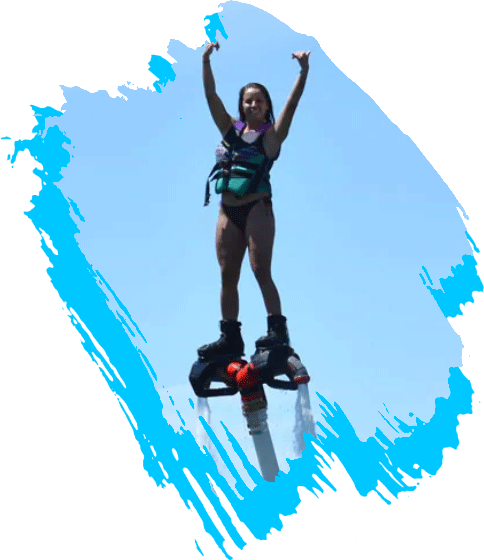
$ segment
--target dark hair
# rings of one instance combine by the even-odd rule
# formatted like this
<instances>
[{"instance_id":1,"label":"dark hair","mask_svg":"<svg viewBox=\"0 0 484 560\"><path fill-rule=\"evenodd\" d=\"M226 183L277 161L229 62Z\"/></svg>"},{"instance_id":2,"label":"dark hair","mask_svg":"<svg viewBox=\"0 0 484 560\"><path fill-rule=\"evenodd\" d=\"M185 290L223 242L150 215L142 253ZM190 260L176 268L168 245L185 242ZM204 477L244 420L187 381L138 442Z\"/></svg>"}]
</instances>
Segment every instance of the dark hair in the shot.
<instances>
[{"instance_id":1,"label":"dark hair","mask_svg":"<svg viewBox=\"0 0 484 560\"><path fill-rule=\"evenodd\" d=\"M241 121L245 122L245 117L243 109L243 97L247 89L252 88L261 90L265 97L268 104L268 110L265 116L265 122L269 122L274 123L275 121L273 110L272 101L269 94L268 90L262 84L256 83L250 83L241 88L239 95L239 117Z\"/></svg>"}]
</instances>

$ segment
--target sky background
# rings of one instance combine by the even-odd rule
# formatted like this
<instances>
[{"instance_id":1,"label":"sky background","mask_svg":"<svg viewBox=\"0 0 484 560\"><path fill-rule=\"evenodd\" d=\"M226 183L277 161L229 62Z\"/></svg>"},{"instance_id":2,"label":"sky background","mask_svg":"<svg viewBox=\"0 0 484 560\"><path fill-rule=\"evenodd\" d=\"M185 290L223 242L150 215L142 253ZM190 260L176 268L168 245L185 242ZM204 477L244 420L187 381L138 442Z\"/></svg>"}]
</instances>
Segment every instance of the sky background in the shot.
<instances>
[{"instance_id":1,"label":"sky background","mask_svg":"<svg viewBox=\"0 0 484 560\"><path fill-rule=\"evenodd\" d=\"M341 407L362 442L374 435L377 427L392 441L396 435L381 416L397 417L412 426L416 416L426 422L434 415L436 398L449 396L449 368L461 365L461 343L421 279L424 265L435 286L471 251L453 194L407 135L403 134L362 90L334 66L313 38L296 33L272 16L250 6L228 2L220 16L229 40L218 37L222 48L211 57L218 92L230 114L236 115L239 88L251 81L264 83L271 94L277 118L298 74L298 63L290 58L295 50L312 50L309 77L289 134L271 174L276 228L273 274L288 321L291 341L311 375L310 393L316 417L319 421L317 392ZM77 240L88 261L101 273L147 340L136 339L155 370L166 416L176 428L181 423L166 397L170 394L190 430L196 426L196 416L188 401L194 397L187 377L199 346L218 338L220 276L214 247L218 200L214 195L210 207L203 208L204 186L220 136L206 106L201 79L201 49L193 50L174 40L168 50L177 77L159 92L119 88L127 99L109 97L106 92L89 93L79 88L63 88L66 102L57 124L72 141L72 158L58 187L75 203L83 219L75 218L80 230ZM266 315L259 289L246 260L240 283L240 313L247 356L253 353L255 340L266 331ZM285 458L291 458L295 394L267 389L270 424L281 468ZM255 459L240 411L238 397L211 399L213 425L221 441L226 441L217 421L222 420L237 437L254 465ZM250 25L251 42L245 37Z\"/></svg>"}]
</instances>

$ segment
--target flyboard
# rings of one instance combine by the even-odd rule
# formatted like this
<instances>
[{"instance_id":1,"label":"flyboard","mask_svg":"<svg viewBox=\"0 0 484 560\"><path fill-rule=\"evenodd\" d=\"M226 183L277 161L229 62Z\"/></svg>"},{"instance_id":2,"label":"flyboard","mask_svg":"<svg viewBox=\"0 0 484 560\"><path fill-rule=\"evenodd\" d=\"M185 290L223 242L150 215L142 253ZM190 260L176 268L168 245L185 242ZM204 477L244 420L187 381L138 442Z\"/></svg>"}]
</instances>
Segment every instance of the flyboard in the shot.
<instances>
[{"instance_id":1,"label":"flyboard","mask_svg":"<svg viewBox=\"0 0 484 560\"><path fill-rule=\"evenodd\" d=\"M298 391L296 406L296 422L294 430L296 455L300 456L304 447L304 432L315 436L315 426L310 408L308 386L309 376L299 357L289 345L283 344L269 348L258 348L249 362L237 356L222 355L206 360L199 351L199 359L193 364L189 377L193 389L198 398L198 411L204 411L203 417L207 420L209 416L208 398L220 396L233 396L240 392L242 407L242 412L246 420L249 433L252 437L262 476L267 481L273 482L280 471L270 432L267 412L268 404L264 389L264 385L277 389ZM222 386L212 387L213 382ZM288 379L281 379L282 375Z\"/></svg>"}]
</instances>

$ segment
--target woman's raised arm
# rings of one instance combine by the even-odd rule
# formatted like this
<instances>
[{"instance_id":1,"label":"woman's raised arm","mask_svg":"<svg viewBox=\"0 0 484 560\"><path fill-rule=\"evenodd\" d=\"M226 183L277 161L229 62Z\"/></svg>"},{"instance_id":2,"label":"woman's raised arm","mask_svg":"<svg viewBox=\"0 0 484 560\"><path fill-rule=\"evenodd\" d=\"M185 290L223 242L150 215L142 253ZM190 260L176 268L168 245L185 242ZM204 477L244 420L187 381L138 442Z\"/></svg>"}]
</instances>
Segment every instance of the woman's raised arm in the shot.
<instances>
[{"instance_id":1,"label":"woman's raised arm","mask_svg":"<svg viewBox=\"0 0 484 560\"><path fill-rule=\"evenodd\" d=\"M310 52L298 51L292 55L292 58L296 58L300 64L301 68L300 73L285 105L278 119L274 126L274 132L276 141L280 144L286 139L297 106L303 92L309 70L309 58Z\"/></svg>"},{"instance_id":2,"label":"woman's raised arm","mask_svg":"<svg viewBox=\"0 0 484 560\"><path fill-rule=\"evenodd\" d=\"M216 92L215 83L210 62L210 56L214 49L218 50L219 46L218 42L214 43L210 43L206 47L202 58L203 62L203 82L205 94L209 107L212 116L216 125L224 137L232 125L233 120L226 110L222 102Z\"/></svg>"}]
</instances>

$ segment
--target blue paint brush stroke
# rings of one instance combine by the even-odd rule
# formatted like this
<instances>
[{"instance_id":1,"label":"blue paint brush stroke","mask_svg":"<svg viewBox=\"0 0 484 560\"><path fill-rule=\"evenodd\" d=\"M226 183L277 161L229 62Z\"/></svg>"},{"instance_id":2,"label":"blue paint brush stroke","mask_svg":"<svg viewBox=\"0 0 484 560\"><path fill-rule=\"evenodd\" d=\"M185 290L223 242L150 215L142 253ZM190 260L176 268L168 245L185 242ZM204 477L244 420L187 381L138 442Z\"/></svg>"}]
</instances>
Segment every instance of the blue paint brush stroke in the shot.
<instances>
[{"instance_id":1,"label":"blue paint brush stroke","mask_svg":"<svg viewBox=\"0 0 484 560\"><path fill-rule=\"evenodd\" d=\"M426 268L424 267L421 268L424 270L424 271L427 278L431 285L433 285L433 283L430 277Z\"/></svg>"},{"instance_id":2,"label":"blue paint brush stroke","mask_svg":"<svg viewBox=\"0 0 484 560\"><path fill-rule=\"evenodd\" d=\"M71 206L73 213L78 217L81 222L85 222L85 220L81 213L80 213L79 209L77 205L73 200L68 197L67 198Z\"/></svg>"},{"instance_id":3,"label":"blue paint brush stroke","mask_svg":"<svg viewBox=\"0 0 484 560\"><path fill-rule=\"evenodd\" d=\"M416 490L416 486L409 486L403 480L402 471L414 479L422 479L422 470L434 476L442 465L443 449L448 447L456 449L458 445L457 428L459 415L472 413L472 397L473 391L469 380L464 376L459 368L451 368L449 380L450 394L449 399L438 398L434 415L427 424L416 417L416 426L410 426L395 417L401 437L392 442L378 429L373 437L364 442L360 441L344 413L337 404L331 405L322 395L318 394L321 409L327 426L319 423L324 437L319 436L321 446L329 454L334 453L341 461L355 484L357 490L363 497L376 488L379 480L395 498L400 492ZM380 494L386 502L391 503Z\"/></svg>"},{"instance_id":4,"label":"blue paint brush stroke","mask_svg":"<svg viewBox=\"0 0 484 560\"><path fill-rule=\"evenodd\" d=\"M480 252L471 236L469 235L467 231L466 230L465 234L468 239L470 242L475 252L478 253Z\"/></svg>"},{"instance_id":5,"label":"blue paint brush stroke","mask_svg":"<svg viewBox=\"0 0 484 560\"><path fill-rule=\"evenodd\" d=\"M175 484L187 508L191 504L200 516L207 531L227 557L224 540L183 472L184 467L189 470L214 508L234 544L241 549L245 544L211 488L207 472L227 497L241 522L245 524L256 538L264 539L272 528L282 529L281 515L294 514L300 501L298 487L303 486L314 493L337 490L321 470L320 462L326 464L326 475L332 466L311 444L309 435L302 459L291 461L288 475L281 472L275 483L266 483L248 460L236 439L224 425L229 442L257 487L251 491L237 474L227 454L222 452L224 462L236 476L240 499L219 473L213 460L201 451L190 432L174 429L163 417L164 403L152 384L156 375L147 358L136 345L135 328L127 310L114 293L110 291L125 315L115 312L108 307L104 279L87 261L75 240L78 229L72 214L75 204L66 200L56 185L62 178L60 171L69 164L70 156L64 145L71 143L54 122L63 114L53 108L35 108L37 123L33 140L16 141L13 164L19 151L28 150L44 167L33 172L42 180L43 187L39 195L33 198L34 208L28 214L37 229L47 232L58 254L54 254L42 240L42 246L53 266L48 272L57 291L69 310L74 310L109 358L119 377L106 361L80 323L71 316L73 324L83 336L85 349L97 363L131 425L144 457L143 466L158 485ZM404 484L398 468L415 479L422 478L422 469L434 475L442 464L442 448L458 446L456 429L458 415L471 413L472 388L458 368L451 368L449 380L450 397L437 399L434 417L427 423L415 418L416 426L410 426L394 417L402 436L393 443L379 430L366 442L360 441L342 409L336 404L332 405L320 395L322 416L327 425L319 424L324 436L317 441L330 458L333 452L340 460L354 481L358 491L364 496L375 489L379 480L395 498L402 491L412 491L417 487ZM451 277L437 296L445 301L443 312L455 311L456 302L472 301L472 292L480 289L472 257L464 255L462 268ZM154 88L158 91L176 76L168 62L160 57L153 57L149 67L159 79ZM219 452L223 449L214 432L206 427ZM52 120L46 128L46 117ZM322 484L313 479L318 476Z\"/></svg>"},{"instance_id":6,"label":"blue paint brush stroke","mask_svg":"<svg viewBox=\"0 0 484 560\"><path fill-rule=\"evenodd\" d=\"M160 56L156 55L152 55L149 65L149 71L153 74L159 79L153 83L154 88L158 93L162 93L162 86L166 86L169 81L174 81L176 76L171 64L166 60Z\"/></svg>"},{"instance_id":7,"label":"blue paint brush stroke","mask_svg":"<svg viewBox=\"0 0 484 560\"><path fill-rule=\"evenodd\" d=\"M202 556L204 556L204 555L201 549L198 544L197 540L195 538L195 542L197 549Z\"/></svg>"},{"instance_id":8,"label":"blue paint brush stroke","mask_svg":"<svg viewBox=\"0 0 484 560\"><path fill-rule=\"evenodd\" d=\"M473 256L469 255L463 255L462 259L464 263L452 268L453 275L446 278L440 279L441 289L427 287L436 301L445 317L454 317L462 314L459 305L474 301L472 294L477 291L483 291L484 286L477 273L477 263Z\"/></svg>"},{"instance_id":9,"label":"blue paint brush stroke","mask_svg":"<svg viewBox=\"0 0 484 560\"><path fill-rule=\"evenodd\" d=\"M217 13L211 15L207 15L204 19L208 19L209 23L205 26L205 30L208 37L211 43L216 42L217 40L216 35L217 31L221 34L224 39L229 39L222 24L220 19L220 15Z\"/></svg>"}]
</instances>

